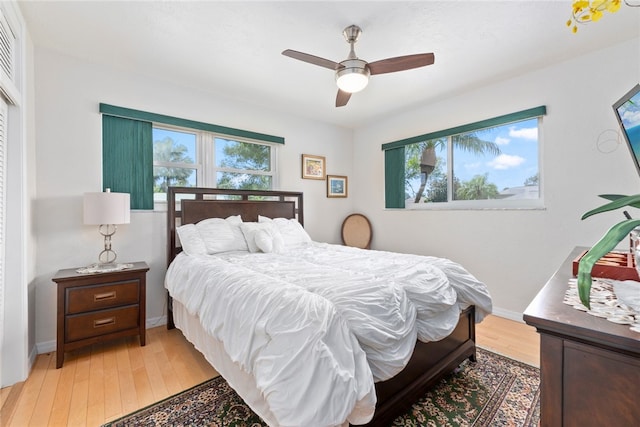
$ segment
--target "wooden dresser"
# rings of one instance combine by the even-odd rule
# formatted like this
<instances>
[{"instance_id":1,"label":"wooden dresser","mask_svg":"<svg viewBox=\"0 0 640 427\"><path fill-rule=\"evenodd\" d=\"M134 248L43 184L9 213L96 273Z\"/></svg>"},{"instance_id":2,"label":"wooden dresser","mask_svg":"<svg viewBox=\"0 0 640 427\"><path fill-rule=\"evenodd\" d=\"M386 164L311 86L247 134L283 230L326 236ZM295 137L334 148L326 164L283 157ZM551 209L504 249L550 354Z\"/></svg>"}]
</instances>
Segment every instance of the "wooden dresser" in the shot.
<instances>
[{"instance_id":1,"label":"wooden dresser","mask_svg":"<svg viewBox=\"0 0 640 427\"><path fill-rule=\"evenodd\" d=\"M52 280L57 283L57 344L56 367L60 368L63 364L65 352L106 340L122 337L139 335L141 347L145 345L146 299L146 272L150 269L145 262L135 262L131 268L112 272L92 274L79 273L74 269L59 270Z\"/></svg>"},{"instance_id":2,"label":"wooden dresser","mask_svg":"<svg viewBox=\"0 0 640 427\"><path fill-rule=\"evenodd\" d=\"M585 248L576 248L533 300L523 314L525 322L535 327L540 334L541 404L541 427L572 426L596 426L619 427L640 426L640 333L631 331L628 325L619 325L583 312L563 303L563 298L572 274L572 262Z\"/></svg>"}]
</instances>

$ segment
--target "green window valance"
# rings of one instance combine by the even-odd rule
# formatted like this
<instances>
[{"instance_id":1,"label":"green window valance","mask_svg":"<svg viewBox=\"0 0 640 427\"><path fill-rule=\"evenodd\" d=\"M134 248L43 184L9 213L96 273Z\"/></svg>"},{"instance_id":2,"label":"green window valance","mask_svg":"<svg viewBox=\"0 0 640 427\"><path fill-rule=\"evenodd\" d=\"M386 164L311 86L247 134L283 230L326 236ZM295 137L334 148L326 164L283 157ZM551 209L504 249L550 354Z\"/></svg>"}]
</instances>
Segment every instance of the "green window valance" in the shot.
<instances>
[{"instance_id":1,"label":"green window valance","mask_svg":"<svg viewBox=\"0 0 640 427\"><path fill-rule=\"evenodd\" d=\"M283 137L275 136L239 129L212 124L186 119L132 109L100 103L100 112L108 115L156 123L160 123L192 129L202 130L210 132L251 139L266 142L284 144L285 140Z\"/></svg>"},{"instance_id":2,"label":"green window valance","mask_svg":"<svg viewBox=\"0 0 640 427\"><path fill-rule=\"evenodd\" d=\"M433 132L416 136L401 140L388 143L382 145L382 150L387 150L412 144L423 141L446 137L492 127L498 126L512 122L520 121L535 117L546 115L546 106L541 106L493 118L459 126L452 128Z\"/></svg>"}]
</instances>

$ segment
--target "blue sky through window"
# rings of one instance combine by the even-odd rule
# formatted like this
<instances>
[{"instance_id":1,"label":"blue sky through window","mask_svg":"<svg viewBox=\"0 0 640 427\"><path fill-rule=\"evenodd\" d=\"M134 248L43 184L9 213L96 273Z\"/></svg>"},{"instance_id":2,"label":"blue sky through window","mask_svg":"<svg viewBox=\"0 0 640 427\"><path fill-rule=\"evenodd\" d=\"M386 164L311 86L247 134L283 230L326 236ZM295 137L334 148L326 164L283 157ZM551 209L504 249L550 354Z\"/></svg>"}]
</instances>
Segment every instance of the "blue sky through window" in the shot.
<instances>
[{"instance_id":1,"label":"blue sky through window","mask_svg":"<svg viewBox=\"0 0 640 427\"><path fill-rule=\"evenodd\" d=\"M474 132L474 135L483 140L496 143L501 150L501 154L497 155L489 154L480 156L454 147L453 161L454 169L454 176L462 182L471 180L474 176L487 174L488 181L496 185L499 192L508 188L524 186L524 181L538 174L539 167L538 162L538 127L537 118Z\"/></svg>"}]
</instances>

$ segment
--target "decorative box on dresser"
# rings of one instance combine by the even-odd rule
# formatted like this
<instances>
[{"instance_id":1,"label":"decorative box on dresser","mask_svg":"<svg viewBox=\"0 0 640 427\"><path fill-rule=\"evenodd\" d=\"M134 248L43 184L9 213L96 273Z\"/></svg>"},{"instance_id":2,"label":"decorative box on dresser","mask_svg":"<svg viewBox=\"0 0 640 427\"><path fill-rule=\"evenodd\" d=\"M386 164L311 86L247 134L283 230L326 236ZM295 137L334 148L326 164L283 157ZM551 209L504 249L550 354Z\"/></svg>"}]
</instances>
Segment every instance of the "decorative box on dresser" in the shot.
<instances>
[{"instance_id":1,"label":"decorative box on dresser","mask_svg":"<svg viewBox=\"0 0 640 427\"><path fill-rule=\"evenodd\" d=\"M140 346L145 346L146 298L146 274L149 268L145 262L134 262L130 268L102 273L81 273L74 269L60 269L52 279L57 285L57 341L56 368L62 367L65 352L96 343L122 337L139 335Z\"/></svg>"},{"instance_id":2,"label":"decorative box on dresser","mask_svg":"<svg viewBox=\"0 0 640 427\"><path fill-rule=\"evenodd\" d=\"M616 427L640 426L640 333L632 331L628 325L620 325L576 309L562 302L572 276L572 263L586 248L576 248L533 300L523 314L525 322L535 327L540 335L541 409L541 427L572 426L599 426Z\"/></svg>"}]
</instances>

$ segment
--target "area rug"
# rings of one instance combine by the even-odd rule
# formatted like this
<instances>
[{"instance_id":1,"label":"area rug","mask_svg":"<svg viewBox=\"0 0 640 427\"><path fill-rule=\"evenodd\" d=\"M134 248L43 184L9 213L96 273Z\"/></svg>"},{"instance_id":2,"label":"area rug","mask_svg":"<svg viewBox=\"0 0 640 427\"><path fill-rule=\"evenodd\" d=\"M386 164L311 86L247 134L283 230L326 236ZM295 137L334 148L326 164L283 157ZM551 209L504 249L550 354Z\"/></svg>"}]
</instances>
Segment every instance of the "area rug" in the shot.
<instances>
[{"instance_id":1,"label":"area rug","mask_svg":"<svg viewBox=\"0 0 640 427\"><path fill-rule=\"evenodd\" d=\"M390 426L418 427L474 426L478 427L517 426L533 427L539 424L539 390L540 380L539 369L503 356L478 348L476 363L466 361L454 372L443 379L408 411L393 422ZM242 400L221 377L216 377L192 388L109 423L102 427L137 426L190 426L261 427L266 425Z\"/></svg>"}]
</instances>

